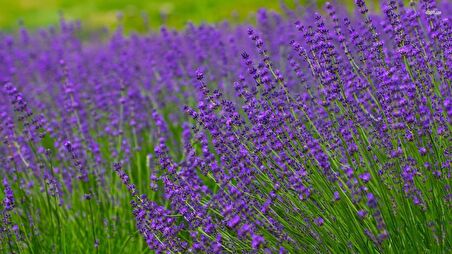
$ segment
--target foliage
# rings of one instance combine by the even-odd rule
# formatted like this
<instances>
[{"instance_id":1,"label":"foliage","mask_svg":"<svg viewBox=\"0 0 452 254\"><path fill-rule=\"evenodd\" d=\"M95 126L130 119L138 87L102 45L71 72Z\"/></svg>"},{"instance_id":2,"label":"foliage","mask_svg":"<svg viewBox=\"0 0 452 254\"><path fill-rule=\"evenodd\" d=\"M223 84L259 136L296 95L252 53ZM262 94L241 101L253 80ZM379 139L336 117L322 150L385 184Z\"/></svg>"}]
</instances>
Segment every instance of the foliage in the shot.
<instances>
[{"instance_id":1,"label":"foliage","mask_svg":"<svg viewBox=\"0 0 452 254\"><path fill-rule=\"evenodd\" d=\"M179 28L183 28L188 21L197 24L204 22L221 22L226 19L236 24L245 21L254 22L254 13L260 8L265 8L281 12L280 1L266 0L180 0L163 1L153 0L149 1L133 0L124 1L120 0L111 0L107 1L101 0L78 1L70 0L42 0L38 1L30 0L20 0L14 1L0 0L0 28L11 30L17 28L20 20L28 28L38 28L58 23L60 13L70 20L81 20L86 28L92 30L98 30L103 27L114 28L121 23L127 31L136 31L145 32L149 29L157 29L162 25ZM304 6L316 5L321 6L325 1L304 1L298 1ZM294 8L297 1L286 0L284 1L289 7ZM338 1L349 6L354 2L350 0ZM122 17L118 21L118 16Z\"/></svg>"},{"instance_id":2,"label":"foliage","mask_svg":"<svg viewBox=\"0 0 452 254\"><path fill-rule=\"evenodd\" d=\"M1 200L0 249L6 253L188 253L427 253L451 253L451 163L452 71L450 3L427 0L405 7L399 2L387 1L381 14L369 13L364 1L359 0L353 16L341 7L326 4L323 15L309 11L284 9L284 16L264 10L258 12L256 26L228 24L189 26L181 31L162 28L159 33L125 36L121 27L112 34L94 35L87 40L79 39L84 30L77 24L61 20L60 27L0 35L0 76L2 84L0 95L0 150Z\"/></svg>"}]
</instances>

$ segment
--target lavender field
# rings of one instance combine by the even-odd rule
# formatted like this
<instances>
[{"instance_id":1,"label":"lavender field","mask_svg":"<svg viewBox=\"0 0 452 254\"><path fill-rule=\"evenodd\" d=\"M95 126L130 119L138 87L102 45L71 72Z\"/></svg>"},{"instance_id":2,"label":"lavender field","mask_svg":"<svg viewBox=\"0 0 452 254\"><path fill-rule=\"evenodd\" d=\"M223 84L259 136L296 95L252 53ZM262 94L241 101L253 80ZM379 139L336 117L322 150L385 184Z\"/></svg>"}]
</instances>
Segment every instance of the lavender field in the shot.
<instances>
[{"instance_id":1,"label":"lavender field","mask_svg":"<svg viewBox=\"0 0 452 254\"><path fill-rule=\"evenodd\" d=\"M261 9L256 15L257 24L188 24L182 31L163 26L159 31L137 34L124 32L122 28L93 32L84 30L83 23L63 20L55 27L29 30L24 26L16 32L0 32L0 253L452 253L452 85L452 2L425 0L408 3L391 0L382 2L380 11L369 10L363 0L357 0L352 12L337 4L327 3L323 9L301 8L284 8L284 14Z\"/></svg>"}]
</instances>

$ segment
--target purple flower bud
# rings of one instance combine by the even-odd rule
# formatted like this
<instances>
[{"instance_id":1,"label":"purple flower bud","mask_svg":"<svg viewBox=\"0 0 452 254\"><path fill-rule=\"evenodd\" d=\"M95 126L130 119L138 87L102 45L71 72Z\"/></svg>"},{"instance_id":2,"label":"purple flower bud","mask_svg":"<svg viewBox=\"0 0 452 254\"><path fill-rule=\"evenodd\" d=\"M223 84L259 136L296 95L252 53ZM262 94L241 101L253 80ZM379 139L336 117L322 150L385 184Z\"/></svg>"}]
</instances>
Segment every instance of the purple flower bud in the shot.
<instances>
[{"instance_id":1,"label":"purple flower bud","mask_svg":"<svg viewBox=\"0 0 452 254\"><path fill-rule=\"evenodd\" d=\"M371 208L376 208L377 206L377 201L372 193L367 193L367 205Z\"/></svg>"},{"instance_id":2,"label":"purple flower bud","mask_svg":"<svg viewBox=\"0 0 452 254\"><path fill-rule=\"evenodd\" d=\"M333 194L334 196L334 200L337 201L340 199L340 195L339 192L335 191Z\"/></svg>"},{"instance_id":3,"label":"purple flower bud","mask_svg":"<svg viewBox=\"0 0 452 254\"><path fill-rule=\"evenodd\" d=\"M363 210L359 210L357 213L358 216L362 219L367 215L367 211Z\"/></svg>"},{"instance_id":4,"label":"purple flower bud","mask_svg":"<svg viewBox=\"0 0 452 254\"><path fill-rule=\"evenodd\" d=\"M240 217L239 215L235 215L234 217L230 219L227 223L227 226L231 228L235 227L240 221Z\"/></svg>"},{"instance_id":5,"label":"purple flower bud","mask_svg":"<svg viewBox=\"0 0 452 254\"><path fill-rule=\"evenodd\" d=\"M243 238L244 237L251 231L251 227L250 225L245 223L238 231L238 235Z\"/></svg>"},{"instance_id":6,"label":"purple flower bud","mask_svg":"<svg viewBox=\"0 0 452 254\"><path fill-rule=\"evenodd\" d=\"M324 223L324 219L322 217L318 217L314 219L314 223L318 226L322 226Z\"/></svg>"},{"instance_id":7,"label":"purple flower bud","mask_svg":"<svg viewBox=\"0 0 452 254\"><path fill-rule=\"evenodd\" d=\"M425 147L421 147L420 149L419 147L419 153L423 156L427 154L427 149Z\"/></svg>"},{"instance_id":8,"label":"purple flower bud","mask_svg":"<svg viewBox=\"0 0 452 254\"><path fill-rule=\"evenodd\" d=\"M371 178L371 174L369 172L365 172L367 173L364 173L360 175L359 176L360 179L365 183L369 182Z\"/></svg>"},{"instance_id":9,"label":"purple flower bud","mask_svg":"<svg viewBox=\"0 0 452 254\"><path fill-rule=\"evenodd\" d=\"M201 69L197 69L195 73L196 75L197 80L201 80L199 81L203 80L204 76L203 71L202 73Z\"/></svg>"},{"instance_id":10,"label":"purple flower bud","mask_svg":"<svg viewBox=\"0 0 452 254\"><path fill-rule=\"evenodd\" d=\"M256 250L259 249L262 244L264 244L265 241L263 237L259 235L255 234L253 234L252 237L252 244L251 242L252 248Z\"/></svg>"}]
</instances>

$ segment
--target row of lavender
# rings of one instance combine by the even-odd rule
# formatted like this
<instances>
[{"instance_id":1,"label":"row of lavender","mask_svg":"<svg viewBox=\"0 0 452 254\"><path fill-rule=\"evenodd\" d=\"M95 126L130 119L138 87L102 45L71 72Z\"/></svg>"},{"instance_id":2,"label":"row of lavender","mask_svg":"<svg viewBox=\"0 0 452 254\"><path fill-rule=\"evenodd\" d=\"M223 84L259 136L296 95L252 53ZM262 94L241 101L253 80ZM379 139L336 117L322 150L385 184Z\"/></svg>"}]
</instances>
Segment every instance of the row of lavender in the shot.
<instances>
[{"instance_id":1,"label":"row of lavender","mask_svg":"<svg viewBox=\"0 0 452 254\"><path fill-rule=\"evenodd\" d=\"M24 29L17 35L0 34L0 76L3 86L0 96L1 170L4 191L1 215L1 248L10 252L44 251L63 252L134 252L143 247L126 245L137 228L149 248L158 252L203 252L207 253L261 251L270 253L353 252L451 252L451 187L452 47L451 4L425 0L405 7L401 2L389 1L383 4L381 14L370 14L363 1L356 1L356 12L352 15L327 3L323 16L310 10L286 10L284 17L264 11L258 12L257 27L220 25L189 26L183 31L161 30L159 34L124 36L119 28L107 41L103 35L82 40L83 29L79 25L62 21L60 29L47 29L31 33Z\"/></svg>"}]
</instances>

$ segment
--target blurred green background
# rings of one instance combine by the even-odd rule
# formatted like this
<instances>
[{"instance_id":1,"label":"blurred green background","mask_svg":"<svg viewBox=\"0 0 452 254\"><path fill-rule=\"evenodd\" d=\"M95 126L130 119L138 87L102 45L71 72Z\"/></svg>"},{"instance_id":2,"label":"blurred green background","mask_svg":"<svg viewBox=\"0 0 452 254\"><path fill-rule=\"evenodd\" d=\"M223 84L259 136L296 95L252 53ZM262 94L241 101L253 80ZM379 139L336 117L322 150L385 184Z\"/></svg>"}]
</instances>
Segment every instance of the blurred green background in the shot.
<instances>
[{"instance_id":1,"label":"blurred green background","mask_svg":"<svg viewBox=\"0 0 452 254\"><path fill-rule=\"evenodd\" d=\"M168 1L160 0L85 0L0 0L0 30L9 31L18 29L20 19L27 28L35 28L57 24L62 12L67 20L81 20L84 27L92 28L113 27L118 24L117 14L122 12L122 22L127 30L144 31L147 27L157 28L164 24L176 28L181 28L189 21L198 24L202 22L218 22L224 20L235 22L248 21L254 20L254 13L260 8L266 8L281 11L279 0L172 0ZM320 6L324 4L326 0L316 1L300 0L299 2L304 5L314 3ZM287 6L294 8L294 0L283 0ZM336 1L345 4L349 7L353 4L353 0ZM147 17L147 26L142 17Z\"/></svg>"}]
</instances>

